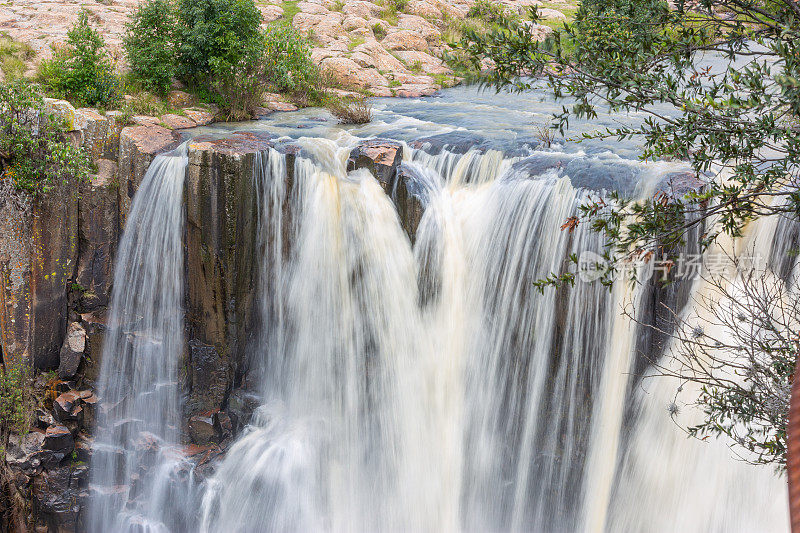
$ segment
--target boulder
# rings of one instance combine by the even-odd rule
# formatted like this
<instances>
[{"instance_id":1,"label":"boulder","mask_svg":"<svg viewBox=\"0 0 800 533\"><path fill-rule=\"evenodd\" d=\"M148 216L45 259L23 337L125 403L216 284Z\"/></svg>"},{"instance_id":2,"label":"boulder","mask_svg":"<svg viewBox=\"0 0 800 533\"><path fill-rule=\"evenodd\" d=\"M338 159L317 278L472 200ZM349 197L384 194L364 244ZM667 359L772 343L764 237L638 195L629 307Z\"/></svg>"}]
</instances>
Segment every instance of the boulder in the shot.
<instances>
[{"instance_id":1,"label":"boulder","mask_svg":"<svg viewBox=\"0 0 800 533\"><path fill-rule=\"evenodd\" d=\"M387 79L380 74L377 69L364 69L351 59L343 57L329 57L322 61L321 66L323 75L329 76L335 81L346 87L350 87L362 89L373 89L379 86L388 88L389 83Z\"/></svg>"},{"instance_id":2,"label":"boulder","mask_svg":"<svg viewBox=\"0 0 800 533\"><path fill-rule=\"evenodd\" d=\"M6 462L10 468L22 471L32 472L40 467L42 459L41 455L45 439L45 432L31 431L24 435L20 435L15 433L10 434L5 452L5 456Z\"/></svg>"},{"instance_id":3,"label":"boulder","mask_svg":"<svg viewBox=\"0 0 800 533\"><path fill-rule=\"evenodd\" d=\"M409 30L417 34L430 43L435 43L441 41L441 32L431 23L420 16L404 14L399 16L397 27L402 30ZM428 48L421 48L419 49L424 51Z\"/></svg>"},{"instance_id":4,"label":"boulder","mask_svg":"<svg viewBox=\"0 0 800 533\"><path fill-rule=\"evenodd\" d=\"M437 20L442 18L442 13L438 7L433 3L426 0L411 0L406 7L405 12L426 19Z\"/></svg>"},{"instance_id":5,"label":"boulder","mask_svg":"<svg viewBox=\"0 0 800 533\"><path fill-rule=\"evenodd\" d=\"M432 185L426 177L418 172L416 168L403 162L398 168L392 197L396 206L402 227L413 244L416 239L416 233L429 200Z\"/></svg>"},{"instance_id":6,"label":"boulder","mask_svg":"<svg viewBox=\"0 0 800 533\"><path fill-rule=\"evenodd\" d=\"M566 21L567 19L566 15L560 11L550 8L538 8L537 10L540 18L547 20L555 20Z\"/></svg>"},{"instance_id":7,"label":"boulder","mask_svg":"<svg viewBox=\"0 0 800 533\"><path fill-rule=\"evenodd\" d=\"M189 418L188 425L188 432L193 443L200 445L206 445L217 441L217 434L214 426L213 413L207 413L196 415Z\"/></svg>"},{"instance_id":8,"label":"boulder","mask_svg":"<svg viewBox=\"0 0 800 533\"><path fill-rule=\"evenodd\" d=\"M162 125L167 128L173 130L193 128L197 126L197 125L192 119L187 116L183 116L175 114L165 114L160 117Z\"/></svg>"},{"instance_id":9,"label":"boulder","mask_svg":"<svg viewBox=\"0 0 800 533\"><path fill-rule=\"evenodd\" d=\"M65 340L60 353L60 361L58 371L59 378L65 380L69 380L74 378L82 361L86 346L86 332L82 326L76 322L72 322L69 326Z\"/></svg>"},{"instance_id":10,"label":"boulder","mask_svg":"<svg viewBox=\"0 0 800 533\"><path fill-rule=\"evenodd\" d=\"M679 200L683 200L689 193L699 193L705 188L707 184L704 180L700 179L694 171L688 170L672 172L663 177L660 181L656 189L656 193L661 193L665 195L670 199Z\"/></svg>"},{"instance_id":11,"label":"boulder","mask_svg":"<svg viewBox=\"0 0 800 533\"><path fill-rule=\"evenodd\" d=\"M390 53L379 43L373 39L367 39L365 42L354 48L353 53L364 54L372 59L370 60L378 70L395 74L400 72L404 73L408 72L405 65L397 58Z\"/></svg>"},{"instance_id":12,"label":"boulder","mask_svg":"<svg viewBox=\"0 0 800 533\"><path fill-rule=\"evenodd\" d=\"M214 122L218 109L214 108L187 108L183 110L187 117L193 121L198 126L208 125Z\"/></svg>"},{"instance_id":13,"label":"boulder","mask_svg":"<svg viewBox=\"0 0 800 533\"><path fill-rule=\"evenodd\" d=\"M50 450L56 452L61 453L65 456L70 453L71 453L74 448L74 440L71 431L65 426L61 425L58 425L47 428L42 448L46 450Z\"/></svg>"},{"instance_id":14,"label":"boulder","mask_svg":"<svg viewBox=\"0 0 800 533\"><path fill-rule=\"evenodd\" d=\"M424 52L411 50L409 51L399 51L395 52L396 56L406 65L411 68L418 64L422 71L428 74L452 74L452 70L445 65L443 61Z\"/></svg>"},{"instance_id":15,"label":"boulder","mask_svg":"<svg viewBox=\"0 0 800 533\"><path fill-rule=\"evenodd\" d=\"M402 161L403 149L401 143L394 141L378 139L363 141L351 151L347 163L347 172L363 168L369 170L377 179L387 194L391 194L397 169Z\"/></svg>"},{"instance_id":16,"label":"boulder","mask_svg":"<svg viewBox=\"0 0 800 533\"><path fill-rule=\"evenodd\" d=\"M422 51L427 51L428 44L424 37L417 32L410 30L398 30L390 33L381 41L381 45L387 50L400 51L409 51L413 50Z\"/></svg>"},{"instance_id":17,"label":"boulder","mask_svg":"<svg viewBox=\"0 0 800 533\"><path fill-rule=\"evenodd\" d=\"M81 399L81 393L78 391L72 390L60 394L53 402L53 411L56 419L61 422L75 420L79 419L82 410L80 405Z\"/></svg>"}]
</instances>

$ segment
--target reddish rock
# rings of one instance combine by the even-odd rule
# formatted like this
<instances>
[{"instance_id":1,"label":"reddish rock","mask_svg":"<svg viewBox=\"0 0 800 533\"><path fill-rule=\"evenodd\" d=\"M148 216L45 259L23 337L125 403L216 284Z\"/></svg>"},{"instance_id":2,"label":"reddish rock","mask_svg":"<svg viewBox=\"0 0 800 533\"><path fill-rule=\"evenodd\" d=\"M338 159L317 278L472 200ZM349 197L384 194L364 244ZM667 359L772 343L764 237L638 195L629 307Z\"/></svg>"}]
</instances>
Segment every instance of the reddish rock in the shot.
<instances>
[{"instance_id":1,"label":"reddish rock","mask_svg":"<svg viewBox=\"0 0 800 533\"><path fill-rule=\"evenodd\" d=\"M193 128L198 125L190 118L174 114L167 114L160 117L162 125L172 130Z\"/></svg>"},{"instance_id":2,"label":"reddish rock","mask_svg":"<svg viewBox=\"0 0 800 533\"><path fill-rule=\"evenodd\" d=\"M363 141L351 151L347 164L347 172L366 167L376 178L387 193L391 194L396 172L402 160L402 144L395 141L376 139Z\"/></svg>"},{"instance_id":3,"label":"reddish rock","mask_svg":"<svg viewBox=\"0 0 800 533\"><path fill-rule=\"evenodd\" d=\"M56 418L60 421L73 420L77 420L81 411L80 404L81 399L79 391L69 391L61 394L54 400L53 407Z\"/></svg>"}]
</instances>

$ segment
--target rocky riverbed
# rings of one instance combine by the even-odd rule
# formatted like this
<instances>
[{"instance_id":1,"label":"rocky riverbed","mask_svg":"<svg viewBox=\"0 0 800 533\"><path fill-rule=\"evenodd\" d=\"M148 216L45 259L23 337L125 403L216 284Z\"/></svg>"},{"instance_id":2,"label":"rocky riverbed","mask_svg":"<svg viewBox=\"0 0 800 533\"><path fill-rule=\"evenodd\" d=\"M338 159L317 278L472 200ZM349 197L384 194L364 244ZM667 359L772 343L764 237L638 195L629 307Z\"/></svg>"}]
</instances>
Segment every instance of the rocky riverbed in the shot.
<instances>
[{"instance_id":1,"label":"rocky riverbed","mask_svg":"<svg viewBox=\"0 0 800 533\"><path fill-rule=\"evenodd\" d=\"M453 72L442 59L448 32L456 22L465 18L474 0L410 0L400 12L388 7L389 3L383 0L349 0L263 1L257 2L266 23L291 16L293 25L309 35L313 43L312 56L332 83L343 88L350 88L381 97L390 96L413 97L428 95L457 81ZM0 31L15 40L27 44L33 50L28 62L28 73L34 73L36 62L50 55L52 46L65 41L67 32L75 23L82 8L90 12L92 22L105 38L108 49L124 68L122 38L128 18L142 0L100 0L93 2L62 0L14 0L0 5ZM521 12L537 5L544 20L564 20L575 5L569 0L555 0L544 3L539 0L502 0L509 8ZM539 29L542 37L552 30L543 24Z\"/></svg>"}]
</instances>

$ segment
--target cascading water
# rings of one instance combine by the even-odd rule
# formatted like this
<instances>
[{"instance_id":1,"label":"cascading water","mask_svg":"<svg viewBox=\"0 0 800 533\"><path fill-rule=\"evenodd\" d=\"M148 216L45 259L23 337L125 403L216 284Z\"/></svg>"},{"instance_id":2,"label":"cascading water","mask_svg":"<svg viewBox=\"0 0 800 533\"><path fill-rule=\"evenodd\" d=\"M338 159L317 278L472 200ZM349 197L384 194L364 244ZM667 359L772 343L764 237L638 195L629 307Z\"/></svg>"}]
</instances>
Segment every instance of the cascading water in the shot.
<instances>
[{"instance_id":1,"label":"cascading water","mask_svg":"<svg viewBox=\"0 0 800 533\"><path fill-rule=\"evenodd\" d=\"M301 129L314 136L294 140L301 150L291 169L284 155L273 149L256 156L252 189L258 204L255 332L250 332L248 384L256 383L261 405L203 485L195 485L178 449L181 424L175 372L182 345L181 191L186 156L157 157L138 193L120 252L100 391L106 407L95 447L92 482L95 495L90 524L94 531L130 530L231 532L306 531L357 532L390 531L773 531L787 528L783 481L767 469L737 463L724 443L688 439L666 412L678 385L666 379L643 377L642 346L663 357L622 309L636 310L657 298L648 286L616 282L611 290L579 279L573 288L538 290L533 282L568 269L570 256L603 250L602 238L581 225L569 232L560 227L596 189L616 188L628 195L650 195L662 176L676 168L666 163L644 165L590 145L585 152L536 151L531 159L503 149L415 150L404 144L404 169L411 173L426 209L411 243L393 205L401 191L385 191L368 171L345 172L345 160L358 140L341 129L317 136L318 121ZM760 243L797 240L793 229L781 224L760 224ZM778 276L792 269L783 250L759 250L773 258ZM392 127L425 128L423 121L404 116ZM384 123L360 131L370 137L388 133ZM275 131L291 131L291 125L274 124ZM689 405L682 416L697 416Z\"/></svg>"},{"instance_id":2,"label":"cascading water","mask_svg":"<svg viewBox=\"0 0 800 533\"><path fill-rule=\"evenodd\" d=\"M261 172L262 228L279 223L286 201L293 216L289 232L291 255L282 254L285 244L266 239L261 293L265 340L257 357L263 360L263 406L220 466L203 498L203 531L556 531L649 530L651 524L638 501L667 502L654 529L661 531L753 530L754 524L770 524L779 529L786 523L784 504L774 502L782 484L772 473L733 463L726 446L690 452L704 444L686 439L668 418L664 394L643 395L634 372L637 326L622 313L623 306L637 307L643 287L617 283L611 292L598 282L560 291L537 291L532 282L564 269L569 255L602 250L601 237L580 226L572 233L559 228L588 196L551 170L534 179L515 175L510 161L496 152L432 155L414 151L405 161L422 181L428 203L413 249L403 234L391 203L372 176L361 170L345 177L343 160L350 145L308 140L295 168L295 190L290 198L283 189L281 155L271 152ZM701 511L717 504L720 493L729 502L716 514ZM632 483L631 476L654 477L653 485ZM626 409L634 411L637 422L624 421ZM680 471L690 488L670 475ZM709 471L730 473L708 477ZM737 488L748 482L754 490Z\"/></svg>"},{"instance_id":3,"label":"cascading water","mask_svg":"<svg viewBox=\"0 0 800 533\"><path fill-rule=\"evenodd\" d=\"M191 482L182 483L176 474L181 461L180 455L172 448L180 442L181 414L177 373L178 359L183 349L183 214L182 197L187 158L185 146L171 154L157 156L149 168L133 203L118 253L109 321L105 340L98 391L102 401L92 459L90 510L88 524L91 531L106 533L114 531L162 531L186 529L184 502L179 495L186 494Z\"/></svg>"}]
</instances>

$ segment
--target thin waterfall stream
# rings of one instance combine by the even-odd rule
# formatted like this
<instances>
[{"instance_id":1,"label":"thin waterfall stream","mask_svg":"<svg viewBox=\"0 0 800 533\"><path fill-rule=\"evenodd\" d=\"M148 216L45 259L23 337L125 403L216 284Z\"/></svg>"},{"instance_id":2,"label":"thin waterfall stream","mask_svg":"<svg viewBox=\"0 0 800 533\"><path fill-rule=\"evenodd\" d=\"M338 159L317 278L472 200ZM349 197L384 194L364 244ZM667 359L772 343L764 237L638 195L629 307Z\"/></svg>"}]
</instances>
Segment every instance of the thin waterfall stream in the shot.
<instances>
[{"instance_id":1,"label":"thin waterfall stream","mask_svg":"<svg viewBox=\"0 0 800 533\"><path fill-rule=\"evenodd\" d=\"M413 135L442 128L405 115L354 133L316 124L305 130L290 124L263 124L284 137L291 132L296 158L271 147L255 155L249 192L255 200L254 329L248 333L248 385L260 404L205 480L193 480L191 464L182 453L179 361L184 348L183 186L187 163L186 146L154 160L137 194L119 253L99 391L103 403L92 466L92 531L330 532L641 531L783 531L788 526L784 481L768 468L738 462L724 443L688 439L666 412L676 384L654 376L641 359L642 326L623 311L641 308L651 295L647 284L578 282L571 288L538 290L534 282L565 270L571 256L603 252L604 238L583 225L567 232L561 227L591 195L614 187L630 195L651 194L679 164L639 162L595 147L579 151L559 146L547 149L501 147L436 150L410 142ZM425 210L412 239L397 214L397 195L366 169L346 171L347 154L364 138L390 138L395 131L403 146L403 169L412 174ZM780 225L766 223L754 229L767 257L785 232ZM689 294L703 293L701 282L681 287Z\"/></svg>"}]
</instances>

